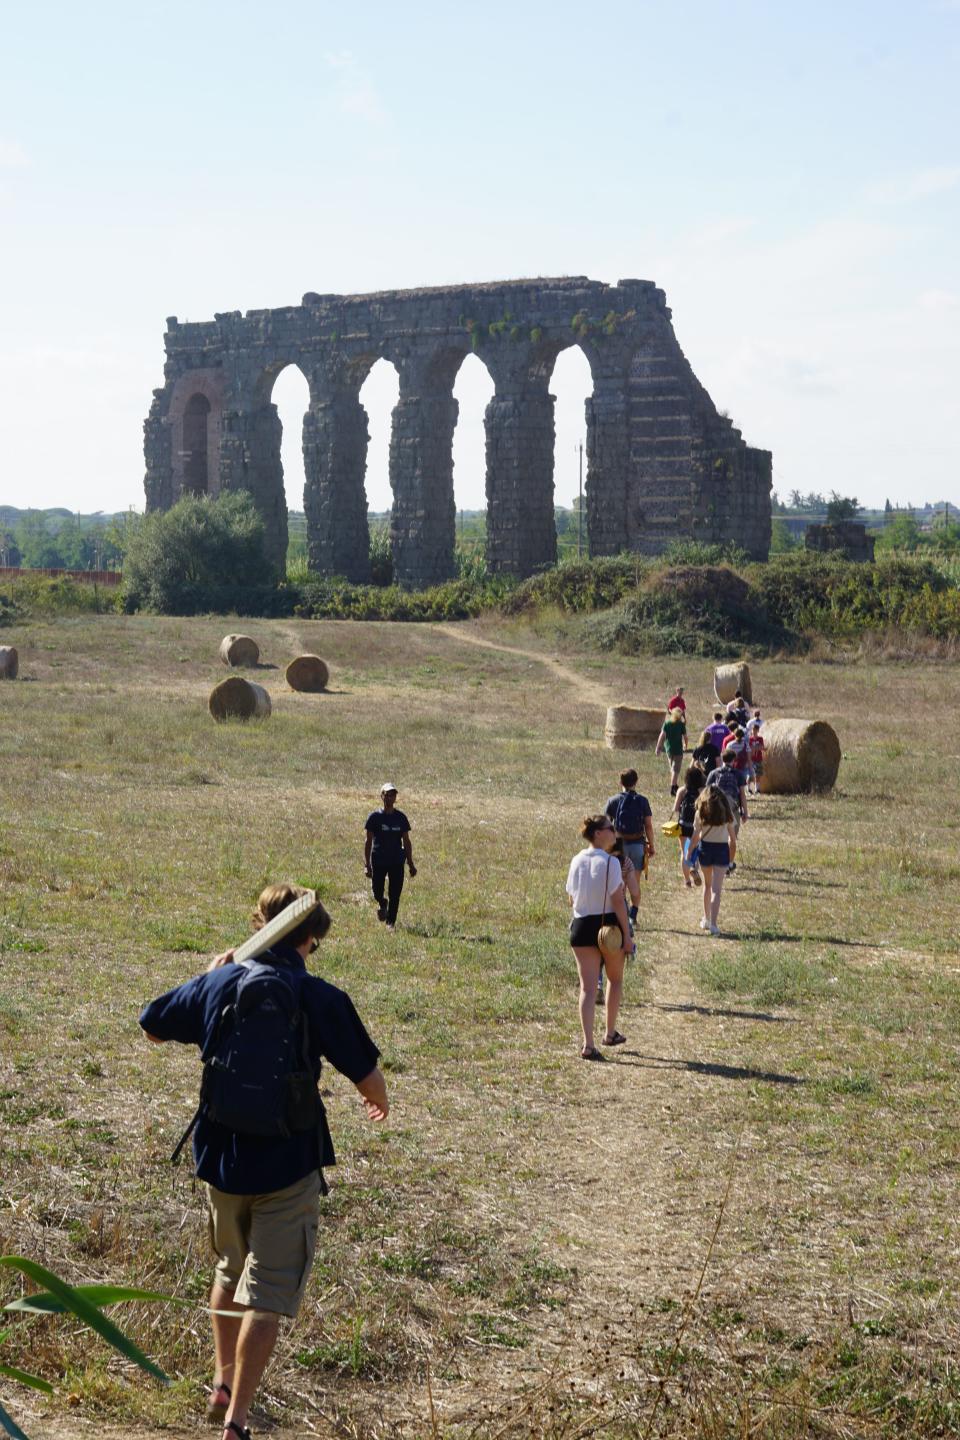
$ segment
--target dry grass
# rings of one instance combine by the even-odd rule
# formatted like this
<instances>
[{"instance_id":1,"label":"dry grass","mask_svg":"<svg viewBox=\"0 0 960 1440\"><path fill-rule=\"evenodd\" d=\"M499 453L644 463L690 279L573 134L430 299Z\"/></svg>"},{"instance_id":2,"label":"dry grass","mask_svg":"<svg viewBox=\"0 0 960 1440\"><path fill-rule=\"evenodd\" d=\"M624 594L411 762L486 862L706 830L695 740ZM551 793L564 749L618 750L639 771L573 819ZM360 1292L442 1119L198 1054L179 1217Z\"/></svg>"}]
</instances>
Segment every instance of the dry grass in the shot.
<instances>
[{"instance_id":1,"label":"dry grass","mask_svg":"<svg viewBox=\"0 0 960 1440\"><path fill-rule=\"evenodd\" d=\"M139 1004L202 967L206 954L243 934L251 899L268 877L316 882L335 918L321 970L350 990L383 1051L395 1108L385 1131L364 1126L350 1086L332 1076L327 1101L340 1156L304 1314L284 1338L265 1385L265 1410L296 1434L397 1437L888 1436L958 1434L956 1261L958 823L945 800L960 744L950 738L960 681L951 667L758 665L754 680L764 714L813 713L830 721L845 748L836 790L827 796L761 796L743 838L742 865L724 900L720 942L695 933L696 897L683 890L668 841L643 892L639 960L628 975L627 1043L606 1066L580 1065L562 883L579 817L614 792L620 760L602 747L604 712L612 698L654 704L685 684L693 730L713 710L711 667L699 662L531 657L528 631L259 621L260 672L275 704L268 726L213 726L206 711L222 622L89 617L20 632L21 681L0 688L5 820L0 843L0 1250L28 1253L70 1277L141 1283L202 1300L210 1274L197 1195L165 1159L195 1100L197 1060L180 1048L147 1049L134 1024ZM35 1322L4 1345L4 1359L67 1378L71 1415L3 1388L32 1435L128 1434L138 1420L190 1431L209 1364L206 1318L199 1308L188 1315L129 1310L130 1330L179 1380L162 1396L63 1322ZM396 938L377 927L362 878L362 824L385 774L399 783L421 873L406 891ZM335 681L322 697L288 693L280 664L301 651L328 656ZM670 810L664 762L644 753L636 762L659 823ZM942 733L945 753L931 765L922 745Z\"/></svg>"}]
</instances>

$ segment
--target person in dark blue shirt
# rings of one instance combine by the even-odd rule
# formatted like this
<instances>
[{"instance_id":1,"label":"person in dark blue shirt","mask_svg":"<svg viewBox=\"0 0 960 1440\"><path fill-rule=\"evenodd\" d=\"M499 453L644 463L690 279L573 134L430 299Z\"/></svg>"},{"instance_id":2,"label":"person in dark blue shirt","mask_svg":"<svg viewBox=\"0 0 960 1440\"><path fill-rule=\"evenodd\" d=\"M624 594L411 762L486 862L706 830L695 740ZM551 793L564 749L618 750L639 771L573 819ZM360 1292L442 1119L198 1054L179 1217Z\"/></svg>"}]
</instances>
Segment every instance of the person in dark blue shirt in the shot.
<instances>
[{"instance_id":1,"label":"person in dark blue shirt","mask_svg":"<svg viewBox=\"0 0 960 1440\"><path fill-rule=\"evenodd\" d=\"M212 1245L218 1261L210 1299L217 1373L207 1410L208 1420L223 1422L225 1440L248 1440L248 1410L276 1341L281 1315L296 1316L308 1278L315 1250L323 1167L336 1164L326 1117L318 1097L320 1124L308 1130L273 1136L237 1133L213 1121L200 1109L193 1141L196 1175L206 1183ZM278 968L296 985L307 1024L309 1063L318 1082L324 1058L356 1085L371 1121L385 1120L388 1106L385 1080L377 1064L379 1054L347 993L306 971L305 962L330 927L330 917L319 901L293 931L258 960ZM205 1061L215 1051L222 1014L235 998L244 969L232 963L233 950L215 958L209 970L149 1003L138 1022L152 1041L197 1044ZM283 883L263 890L252 921L258 930L306 891Z\"/></svg>"},{"instance_id":2,"label":"person in dark blue shirt","mask_svg":"<svg viewBox=\"0 0 960 1440\"><path fill-rule=\"evenodd\" d=\"M413 859L409 820L404 813L396 808L397 788L392 782L385 782L380 791L382 808L371 813L365 823L366 834L364 856L365 875L371 879L373 894L378 906L378 920L385 922L388 930L394 931L404 879L404 864L408 867L411 879L417 874ZM389 888L385 899L385 883Z\"/></svg>"}]
</instances>

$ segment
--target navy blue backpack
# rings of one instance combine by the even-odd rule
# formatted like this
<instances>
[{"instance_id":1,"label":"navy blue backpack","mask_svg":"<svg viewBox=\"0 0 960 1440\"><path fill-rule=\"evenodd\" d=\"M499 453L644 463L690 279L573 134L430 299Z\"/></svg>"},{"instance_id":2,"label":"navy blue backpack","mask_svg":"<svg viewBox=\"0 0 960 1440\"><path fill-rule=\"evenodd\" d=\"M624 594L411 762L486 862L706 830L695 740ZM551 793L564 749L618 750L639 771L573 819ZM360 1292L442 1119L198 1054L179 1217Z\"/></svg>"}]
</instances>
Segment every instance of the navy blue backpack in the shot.
<instances>
[{"instance_id":1,"label":"navy blue backpack","mask_svg":"<svg viewBox=\"0 0 960 1440\"><path fill-rule=\"evenodd\" d=\"M230 1130L244 1135L288 1138L293 1134L319 1128L323 1111L310 1058L308 1019L300 1004L301 975L277 960L267 951L264 956L241 964L243 972L231 1002L224 1006L210 1044L203 1055L204 1068L198 1109L171 1158L175 1161L201 1114Z\"/></svg>"}]
</instances>

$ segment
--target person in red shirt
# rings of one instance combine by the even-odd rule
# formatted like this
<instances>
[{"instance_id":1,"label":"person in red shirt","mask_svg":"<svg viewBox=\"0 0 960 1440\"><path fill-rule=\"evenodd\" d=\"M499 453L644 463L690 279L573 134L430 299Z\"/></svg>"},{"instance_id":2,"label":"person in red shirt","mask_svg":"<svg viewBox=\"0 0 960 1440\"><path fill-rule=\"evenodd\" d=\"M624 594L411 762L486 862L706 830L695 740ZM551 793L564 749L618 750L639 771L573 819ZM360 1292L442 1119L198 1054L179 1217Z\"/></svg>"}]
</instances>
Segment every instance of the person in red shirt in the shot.
<instances>
[{"instance_id":1,"label":"person in red shirt","mask_svg":"<svg viewBox=\"0 0 960 1440\"><path fill-rule=\"evenodd\" d=\"M675 695L669 700L666 708L668 713L676 709L680 709L685 720L686 707L684 697L684 687L677 685Z\"/></svg>"}]
</instances>

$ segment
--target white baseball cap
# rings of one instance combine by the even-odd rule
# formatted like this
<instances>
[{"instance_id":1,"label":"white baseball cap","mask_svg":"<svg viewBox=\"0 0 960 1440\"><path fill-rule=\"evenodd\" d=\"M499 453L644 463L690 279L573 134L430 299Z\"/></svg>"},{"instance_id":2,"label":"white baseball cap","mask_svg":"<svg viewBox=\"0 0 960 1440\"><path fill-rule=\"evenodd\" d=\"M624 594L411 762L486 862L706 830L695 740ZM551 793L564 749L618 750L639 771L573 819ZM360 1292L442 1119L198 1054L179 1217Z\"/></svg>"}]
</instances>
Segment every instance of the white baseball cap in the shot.
<instances>
[{"instance_id":1,"label":"white baseball cap","mask_svg":"<svg viewBox=\"0 0 960 1440\"><path fill-rule=\"evenodd\" d=\"M388 781L382 784L380 788L380 795L382 796L390 792L398 793L396 785Z\"/></svg>"}]
</instances>

